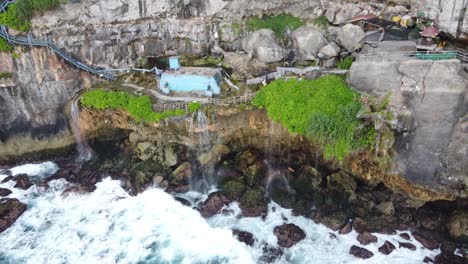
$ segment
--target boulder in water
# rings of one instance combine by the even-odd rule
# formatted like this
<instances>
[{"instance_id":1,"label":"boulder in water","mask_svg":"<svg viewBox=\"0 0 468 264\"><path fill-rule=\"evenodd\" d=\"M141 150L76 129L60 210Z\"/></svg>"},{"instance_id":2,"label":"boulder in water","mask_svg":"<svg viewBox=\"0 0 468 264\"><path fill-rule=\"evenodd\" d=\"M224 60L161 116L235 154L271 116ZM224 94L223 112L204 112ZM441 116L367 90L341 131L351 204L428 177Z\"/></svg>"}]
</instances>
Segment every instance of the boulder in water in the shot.
<instances>
[{"instance_id":1,"label":"boulder in water","mask_svg":"<svg viewBox=\"0 0 468 264\"><path fill-rule=\"evenodd\" d=\"M457 255L451 254L447 254L441 253L435 257L435 263L438 264L465 264L467 263L465 258Z\"/></svg>"},{"instance_id":2,"label":"boulder in water","mask_svg":"<svg viewBox=\"0 0 468 264\"><path fill-rule=\"evenodd\" d=\"M13 180L13 176L9 175L11 176L8 176L1 181L0 183L2 184L7 182L11 180Z\"/></svg>"},{"instance_id":3,"label":"boulder in water","mask_svg":"<svg viewBox=\"0 0 468 264\"><path fill-rule=\"evenodd\" d=\"M347 223L339 230L339 234L347 234L351 232L352 230L352 224L348 222L349 223Z\"/></svg>"},{"instance_id":4,"label":"boulder in water","mask_svg":"<svg viewBox=\"0 0 468 264\"><path fill-rule=\"evenodd\" d=\"M376 236L366 231L358 235L357 240L363 245L367 245L371 243L376 243L378 240Z\"/></svg>"},{"instance_id":5,"label":"boulder in water","mask_svg":"<svg viewBox=\"0 0 468 264\"><path fill-rule=\"evenodd\" d=\"M32 185L27 174L21 174L14 176L13 180L17 182L16 183L14 186L15 188L19 188L25 190L29 189Z\"/></svg>"},{"instance_id":6,"label":"boulder in water","mask_svg":"<svg viewBox=\"0 0 468 264\"><path fill-rule=\"evenodd\" d=\"M412 232L412 234L416 240L420 242L424 247L430 250L433 250L438 248L440 244L440 241L431 234L425 231L419 230L417 230Z\"/></svg>"},{"instance_id":7,"label":"boulder in water","mask_svg":"<svg viewBox=\"0 0 468 264\"><path fill-rule=\"evenodd\" d=\"M262 248L263 254L259 259L260 263L273 263L283 255L283 251L282 249L278 247L274 247L268 244L264 244Z\"/></svg>"},{"instance_id":8,"label":"boulder in water","mask_svg":"<svg viewBox=\"0 0 468 264\"><path fill-rule=\"evenodd\" d=\"M353 245L350 249L349 253L354 256L358 258L365 259L367 259L373 257L374 255L372 252L364 248Z\"/></svg>"},{"instance_id":9,"label":"boulder in water","mask_svg":"<svg viewBox=\"0 0 468 264\"><path fill-rule=\"evenodd\" d=\"M233 235L240 241L248 245L249 246L253 246L255 240L252 233L235 229L233 229Z\"/></svg>"},{"instance_id":10,"label":"boulder in water","mask_svg":"<svg viewBox=\"0 0 468 264\"><path fill-rule=\"evenodd\" d=\"M388 255L395 249L395 247L391 242L387 241L386 240L382 246L378 248L378 251L383 254Z\"/></svg>"},{"instance_id":11,"label":"boulder in water","mask_svg":"<svg viewBox=\"0 0 468 264\"><path fill-rule=\"evenodd\" d=\"M288 248L296 244L300 241L304 239L306 236L305 232L298 226L294 224L283 224L283 225L275 227L274 232L278 240L278 243L280 246Z\"/></svg>"},{"instance_id":12,"label":"boulder in water","mask_svg":"<svg viewBox=\"0 0 468 264\"><path fill-rule=\"evenodd\" d=\"M7 229L23 214L27 207L26 205L22 203L17 199L1 199L0 202L0 233L6 230Z\"/></svg>"},{"instance_id":13,"label":"boulder in water","mask_svg":"<svg viewBox=\"0 0 468 264\"><path fill-rule=\"evenodd\" d=\"M399 248L406 248L411 250L414 251L416 250L416 246L410 243L403 242L399 242Z\"/></svg>"},{"instance_id":14,"label":"boulder in water","mask_svg":"<svg viewBox=\"0 0 468 264\"><path fill-rule=\"evenodd\" d=\"M239 205L241 209L244 216L249 217L255 217L259 216L266 215L267 211L267 204L264 198L264 196L262 190L255 188L256 189L251 189L246 191L241 197Z\"/></svg>"},{"instance_id":15,"label":"boulder in water","mask_svg":"<svg viewBox=\"0 0 468 264\"><path fill-rule=\"evenodd\" d=\"M423 263L434 263L434 261L430 258L426 256L423 260Z\"/></svg>"},{"instance_id":16,"label":"boulder in water","mask_svg":"<svg viewBox=\"0 0 468 264\"><path fill-rule=\"evenodd\" d=\"M407 233L401 233L399 236L404 239L406 240L410 240L410 235Z\"/></svg>"},{"instance_id":17,"label":"boulder in water","mask_svg":"<svg viewBox=\"0 0 468 264\"><path fill-rule=\"evenodd\" d=\"M230 200L225 196L219 192L214 192L216 193L211 193L205 202L201 205L200 210L200 214L204 217L210 217L214 215L219 213L224 206L229 204Z\"/></svg>"},{"instance_id":18,"label":"boulder in water","mask_svg":"<svg viewBox=\"0 0 468 264\"><path fill-rule=\"evenodd\" d=\"M0 188L0 197L4 197L10 195L12 193L11 190L4 188Z\"/></svg>"}]
</instances>

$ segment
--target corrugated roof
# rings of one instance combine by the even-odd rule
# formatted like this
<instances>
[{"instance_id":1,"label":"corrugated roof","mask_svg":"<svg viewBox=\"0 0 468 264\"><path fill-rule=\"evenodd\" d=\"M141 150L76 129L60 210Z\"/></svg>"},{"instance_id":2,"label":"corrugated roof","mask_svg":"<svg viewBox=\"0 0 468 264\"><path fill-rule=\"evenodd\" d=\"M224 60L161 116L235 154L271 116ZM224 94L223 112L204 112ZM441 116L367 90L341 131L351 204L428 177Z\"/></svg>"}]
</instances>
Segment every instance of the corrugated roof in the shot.
<instances>
[{"instance_id":1,"label":"corrugated roof","mask_svg":"<svg viewBox=\"0 0 468 264\"><path fill-rule=\"evenodd\" d=\"M211 76L215 76L219 71L220 73L220 69L215 68L201 67L181 67L177 70L169 70L164 72L163 74L183 75L194 75Z\"/></svg>"}]
</instances>

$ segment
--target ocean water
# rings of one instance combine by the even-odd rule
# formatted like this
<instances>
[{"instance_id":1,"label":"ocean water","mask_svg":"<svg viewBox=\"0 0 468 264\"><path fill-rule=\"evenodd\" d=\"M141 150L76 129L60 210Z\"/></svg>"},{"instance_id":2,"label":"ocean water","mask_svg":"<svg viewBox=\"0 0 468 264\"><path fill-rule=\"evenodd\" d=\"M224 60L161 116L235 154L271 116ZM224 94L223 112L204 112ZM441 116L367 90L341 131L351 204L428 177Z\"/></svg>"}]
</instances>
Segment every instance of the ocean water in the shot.
<instances>
[{"instance_id":1,"label":"ocean water","mask_svg":"<svg viewBox=\"0 0 468 264\"><path fill-rule=\"evenodd\" d=\"M421 263L425 256L435 257L441 250L429 251L412 237L410 242L417 246L416 251L398 247L398 241L406 242L396 234L391 236L376 234L379 242L364 247L374 253L374 257L364 260L353 257L348 252L351 245L359 245L356 239L357 235L354 231L346 235L340 235L309 219L292 215L291 210L284 209L274 203L270 203L268 215L265 219L259 218L241 218L237 203L229 204L227 212L208 219L203 219L197 211L176 201L172 196L157 188L151 188L136 196L129 196L122 187L120 182L107 178L97 184L97 188L94 192L86 194L62 193L72 185L63 179L51 181L48 189L33 186L26 191L13 188L14 182L10 181L0 185L13 191L9 196L17 198L28 205L27 211L8 229L0 234L0 264L30 263L32 264L95 263L103 264L114 263L237 263L242 264L259 263L264 243L276 246L276 238L272 231L275 227L284 223L293 223L301 227L307 235L305 239L289 249L284 250L284 255L275 263ZM52 161L40 164L29 164L12 168L12 174L27 173L33 180L42 179L55 173L58 167ZM231 228L251 232L257 240L252 248L232 237ZM386 239L396 245L397 249L387 256L377 252ZM205 199L206 195L191 192L184 197L190 199ZM7 176L0 174L0 182Z\"/></svg>"}]
</instances>

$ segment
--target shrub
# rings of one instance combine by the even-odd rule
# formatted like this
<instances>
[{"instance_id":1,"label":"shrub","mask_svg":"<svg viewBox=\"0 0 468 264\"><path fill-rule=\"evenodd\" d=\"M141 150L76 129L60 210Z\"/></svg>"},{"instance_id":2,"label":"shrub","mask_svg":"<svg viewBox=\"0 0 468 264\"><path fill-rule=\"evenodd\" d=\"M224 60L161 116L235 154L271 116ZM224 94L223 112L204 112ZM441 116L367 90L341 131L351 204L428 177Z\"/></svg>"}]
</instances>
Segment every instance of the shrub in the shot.
<instances>
[{"instance_id":1,"label":"shrub","mask_svg":"<svg viewBox=\"0 0 468 264\"><path fill-rule=\"evenodd\" d=\"M24 32L29 30L30 25L30 21L35 11L40 11L49 10L55 8L59 6L62 0L18 0L14 3L9 5L6 13L0 14L0 24L3 24L16 30Z\"/></svg>"},{"instance_id":2,"label":"shrub","mask_svg":"<svg viewBox=\"0 0 468 264\"><path fill-rule=\"evenodd\" d=\"M252 103L254 106L266 108L269 117L273 120L281 123L291 132L309 136L323 145L326 158L334 158L341 160L353 150L366 147L372 143L372 127L361 128L362 122L357 118L357 114L361 108L360 97L359 93L350 89L344 80L337 76L331 75L314 80L305 80L299 81L295 79L274 81L264 88L257 94Z\"/></svg>"},{"instance_id":3,"label":"shrub","mask_svg":"<svg viewBox=\"0 0 468 264\"><path fill-rule=\"evenodd\" d=\"M190 113L197 112L202 106L203 105L199 102L192 102L188 104L188 110Z\"/></svg>"},{"instance_id":4,"label":"shrub","mask_svg":"<svg viewBox=\"0 0 468 264\"><path fill-rule=\"evenodd\" d=\"M96 109L121 109L127 111L136 121L158 122L169 117L184 115L186 112L180 109L174 110L167 110L163 112L153 112L152 103L148 96L141 96L137 97L129 95L125 92L111 91L107 91L100 89L90 91L83 94L80 101L83 106Z\"/></svg>"},{"instance_id":5,"label":"shrub","mask_svg":"<svg viewBox=\"0 0 468 264\"><path fill-rule=\"evenodd\" d=\"M248 19L247 23L249 31L255 31L261 29L270 29L275 32L275 34L279 39L283 40L286 38L285 34L287 29L294 30L305 24L301 19L301 18L288 14L283 13L278 15L272 16L266 16L262 18L256 17L252 17Z\"/></svg>"},{"instance_id":6,"label":"shrub","mask_svg":"<svg viewBox=\"0 0 468 264\"><path fill-rule=\"evenodd\" d=\"M0 80L3 79L8 79L13 77L13 74L10 72L0 72Z\"/></svg>"},{"instance_id":7,"label":"shrub","mask_svg":"<svg viewBox=\"0 0 468 264\"><path fill-rule=\"evenodd\" d=\"M5 39L1 38L0 39L0 52L9 52L9 53L13 52L14 49L13 46L10 45Z\"/></svg>"},{"instance_id":8,"label":"shrub","mask_svg":"<svg viewBox=\"0 0 468 264\"><path fill-rule=\"evenodd\" d=\"M329 25L329 23L328 18L324 15L322 15L317 18L313 20L312 24L314 24L316 26L320 27L324 29L328 29Z\"/></svg>"},{"instance_id":9,"label":"shrub","mask_svg":"<svg viewBox=\"0 0 468 264\"><path fill-rule=\"evenodd\" d=\"M354 61L352 57L349 56L339 62L337 65L338 68L340 69L344 69L346 70L351 68L351 66Z\"/></svg>"}]
</instances>

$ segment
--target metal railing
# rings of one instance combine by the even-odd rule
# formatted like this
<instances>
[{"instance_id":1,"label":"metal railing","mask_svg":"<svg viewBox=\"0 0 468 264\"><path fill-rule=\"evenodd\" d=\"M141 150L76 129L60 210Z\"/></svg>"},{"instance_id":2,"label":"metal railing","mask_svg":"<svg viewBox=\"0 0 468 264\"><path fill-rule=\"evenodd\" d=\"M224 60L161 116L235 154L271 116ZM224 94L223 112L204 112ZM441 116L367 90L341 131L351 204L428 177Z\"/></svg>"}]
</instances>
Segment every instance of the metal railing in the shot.
<instances>
[{"instance_id":1,"label":"metal railing","mask_svg":"<svg viewBox=\"0 0 468 264\"><path fill-rule=\"evenodd\" d=\"M69 63L82 70L86 71L90 73L109 80L113 80L115 79L114 75L105 70L102 70L95 68L83 63L82 62L66 53L57 46L48 40L41 40L32 38L30 34L27 35L27 38L14 36L9 34L7 29L5 25L0 25L0 37L4 38L8 43L18 45L33 47L33 46L40 47L46 47L52 50L56 54ZM0 13L6 12L8 6L15 1L13 0L5 0L0 5Z\"/></svg>"},{"instance_id":2,"label":"metal railing","mask_svg":"<svg viewBox=\"0 0 468 264\"><path fill-rule=\"evenodd\" d=\"M420 52L416 51L400 52L376 52L365 54L360 54L357 56L357 60L373 59L377 59L379 58L383 60L401 61L413 59L431 59L438 60L455 59L459 59L462 63L468 62L468 54L460 51L450 50L443 50L441 51L428 51Z\"/></svg>"},{"instance_id":3,"label":"metal railing","mask_svg":"<svg viewBox=\"0 0 468 264\"><path fill-rule=\"evenodd\" d=\"M224 106L241 104L245 104L250 102L255 97L256 93L255 92L253 93L249 93L239 96L232 97L223 99L219 99L209 98L207 102L203 104L206 104L220 106ZM188 105L192 102L178 102L174 103L158 104L153 105L153 109L156 111L161 112L167 110L173 110L177 109L188 110Z\"/></svg>"}]
</instances>

